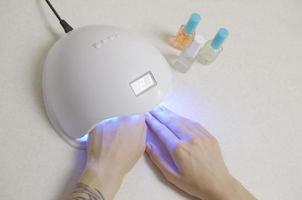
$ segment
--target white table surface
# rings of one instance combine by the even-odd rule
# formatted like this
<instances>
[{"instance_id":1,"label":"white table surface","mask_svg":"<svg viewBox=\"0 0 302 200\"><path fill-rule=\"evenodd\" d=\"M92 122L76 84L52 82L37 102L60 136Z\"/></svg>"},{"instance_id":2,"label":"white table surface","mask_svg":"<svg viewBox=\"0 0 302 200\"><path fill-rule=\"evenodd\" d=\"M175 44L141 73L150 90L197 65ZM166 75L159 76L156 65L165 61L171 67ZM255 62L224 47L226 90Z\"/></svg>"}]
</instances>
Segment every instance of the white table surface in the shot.
<instances>
[{"instance_id":1,"label":"white table surface","mask_svg":"<svg viewBox=\"0 0 302 200\"><path fill-rule=\"evenodd\" d=\"M180 24L184 23L193 11L201 12L204 18L197 30L207 38L212 37L220 26L226 26L231 32L224 46L224 51L213 65L206 67L196 63L187 75L174 72L175 82L174 96L166 103L168 107L183 115L199 121L219 139L226 162L231 172L252 192L260 199L302 199L302 91L302 0L151 0L128 0L118 1L92 0L88 1L78 0L52 1L62 15L75 27L91 24L106 24L121 27L144 35L171 61L179 52L167 44L166 37L176 32ZM48 200L63 199L70 191L78 177L85 159L84 152L73 149L58 137L48 122L43 107L41 95L41 73L43 62L48 51L62 32L55 18L42 0L0 0L0 137L0 199L11 200L27 199L32 200ZM188 199L161 180L149 166L145 158L142 158L125 180L115 199L120 200Z\"/></svg>"}]
</instances>

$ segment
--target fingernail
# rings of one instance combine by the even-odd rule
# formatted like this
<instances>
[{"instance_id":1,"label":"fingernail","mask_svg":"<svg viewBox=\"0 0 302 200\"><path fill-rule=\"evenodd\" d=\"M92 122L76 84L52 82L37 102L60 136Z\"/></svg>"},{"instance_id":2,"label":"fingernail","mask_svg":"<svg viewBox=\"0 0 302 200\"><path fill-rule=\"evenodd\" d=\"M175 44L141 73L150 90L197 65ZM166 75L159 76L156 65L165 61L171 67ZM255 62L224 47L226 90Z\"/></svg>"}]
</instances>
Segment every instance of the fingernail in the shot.
<instances>
[{"instance_id":1,"label":"fingernail","mask_svg":"<svg viewBox=\"0 0 302 200\"><path fill-rule=\"evenodd\" d=\"M146 118L149 119L151 118L151 114L149 112L145 114Z\"/></svg>"},{"instance_id":2,"label":"fingernail","mask_svg":"<svg viewBox=\"0 0 302 200\"><path fill-rule=\"evenodd\" d=\"M166 110L166 107L162 105L163 106L160 106L161 111L162 110Z\"/></svg>"},{"instance_id":3,"label":"fingernail","mask_svg":"<svg viewBox=\"0 0 302 200\"><path fill-rule=\"evenodd\" d=\"M155 108L151 111L158 112L162 111L164 110L160 107L157 107Z\"/></svg>"}]
</instances>

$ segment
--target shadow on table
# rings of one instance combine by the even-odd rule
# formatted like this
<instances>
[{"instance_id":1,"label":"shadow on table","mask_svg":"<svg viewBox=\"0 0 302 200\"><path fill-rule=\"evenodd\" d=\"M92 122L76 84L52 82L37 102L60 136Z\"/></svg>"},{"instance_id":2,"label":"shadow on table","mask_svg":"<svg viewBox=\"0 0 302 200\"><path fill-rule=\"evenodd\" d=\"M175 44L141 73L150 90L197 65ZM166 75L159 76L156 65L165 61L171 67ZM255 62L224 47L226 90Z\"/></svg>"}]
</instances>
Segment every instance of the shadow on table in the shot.
<instances>
[{"instance_id":1,"label":"shadow on table","mask_svg":"<svg viewBox=\"0 0 302 200\"><path fill-rule=\"evenodd\" d=\"M53 44L60 38L60 34L56 32L54 28L50 26L49 22L43 10L41 4L45 2L44 1L38 0L36 0L38 9L40 15L40 19L41 19L45 27L50 34L51 32L52 38L48 43L41 47L37 54L36 60L34 60L34 68L35 66L33 77L33 83L32 81L33 89L32 95L33 95L36 105L38 105L39 109L36 109L40 112L41 116L47 119L46 114L43 103L42 86L42 80L43 66L46 59L48 53Z\"/></svg>"},{"instance_id":2,"label":"shadow on table","mask_svg":"<svg viewBox=\"0 0 302 200\"><path fill-rule=\"evenodd\" d=\"M86 151L84 150L76 150L74 156L74 160L73 169L71 170L70 171L67 177L70 177L68 178L67 178L66 182L59 184L62 185L62 189L60 193L58 195L57 194L53 200L68 200L81 175L81 174L84 169L87 157L86 155Z\"/></svg>"}]
</instances>

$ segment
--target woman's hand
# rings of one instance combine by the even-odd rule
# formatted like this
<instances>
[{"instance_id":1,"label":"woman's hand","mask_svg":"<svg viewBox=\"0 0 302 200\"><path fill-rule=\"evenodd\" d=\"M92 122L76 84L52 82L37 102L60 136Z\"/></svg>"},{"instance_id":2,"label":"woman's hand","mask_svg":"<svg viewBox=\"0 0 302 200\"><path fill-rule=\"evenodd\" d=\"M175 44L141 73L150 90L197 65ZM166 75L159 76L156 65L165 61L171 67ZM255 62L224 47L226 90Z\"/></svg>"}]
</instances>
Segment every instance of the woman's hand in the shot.
<instances>
[{"instance_id":1,"label":"woman's hand","mask_svg":"<svg viewBox=\"0 0 302 200\"><path fill-rule=\"evenodd\" d=\"M145 117L141 115L135 115L133 116L128 116L116 118L109 120L107 120L99 124L90 132L88 142L88 148L87 152L88 154L86 167L80 179L80 183L87 185L91 188L94 188L102 193L106 200L112 199L120 186L123 178L127 172L129 172L137 161L145 151L146 135Z\"/></svg>"},{"instance_id":2,"label":"woman's hand","mask_svg":"<svg viewBox=\"0 0 302 200\"><path fill-rule=\"evenodd\" d=\"M153 141L149 140L147 144L147 152L153 162L159 169L167 180L174 185L185 192L204 200L209 199L241 199L254 199L250 193L242 187L238 181L231 176L224 162L217 140L206 130L200 124L179 116L164 107L160 107L150 112L146 117L147 124L153 136ZM171 158L164 158L166 154Z\"/></svg>"}]
</instances>

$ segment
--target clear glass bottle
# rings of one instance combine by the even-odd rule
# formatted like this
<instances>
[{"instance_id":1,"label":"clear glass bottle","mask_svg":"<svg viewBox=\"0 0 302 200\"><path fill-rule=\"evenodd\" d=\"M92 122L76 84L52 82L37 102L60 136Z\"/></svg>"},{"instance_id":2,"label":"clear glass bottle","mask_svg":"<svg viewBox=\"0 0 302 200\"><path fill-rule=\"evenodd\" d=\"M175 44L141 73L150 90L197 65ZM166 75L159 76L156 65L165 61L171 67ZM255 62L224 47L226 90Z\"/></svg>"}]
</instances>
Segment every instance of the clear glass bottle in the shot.
<instances>
[{"instance_id":1,"label":"clear glass bottle","mask_svg":"<svg viewBox=\"0 0 302 200\"><path fill-rule=\"evenodd\" d=\"M208 65L215 61L215 60L217 57L222 51L223 50L222 45L224 41L228 36L229 34L228 30L224 28L220 28L213 40L209 40L204 46L205 47L201 48L197 55L196 59L202 64L204 65Z\"/></svg>"},{"instance_id":2,"label":"clear glass bottle","mask_svg":"<svg viewBox=\"0 0 302 200\"><path fill-rule=\"evenodd\" d=\"M203 45L205 41L205 39L200 35L196 35L196 37L192 43L185 49L181 52L174 65L173 65L175 69L183 73L186 73L190 68L191 67L195 60L195 58L200 49Z\"/></svg>"},{"instance_id":3,"label":"clear glass bottle","mask_svg":"<svg viewBox=\"0 0 302 200\"><path fill-rule=\"evenodd\" d=\"M181 25L181 26L176 36L169 38L169 43L174 47L178 49L182 50L191 44L194 39L195 35L195 30L201 19L201 16L197 13L193 13L188 21L186 25Z\"/></svg>"}]
</instances>

